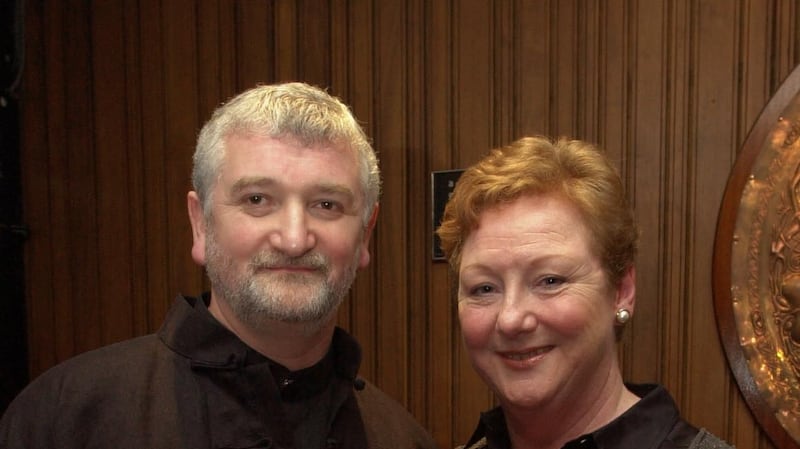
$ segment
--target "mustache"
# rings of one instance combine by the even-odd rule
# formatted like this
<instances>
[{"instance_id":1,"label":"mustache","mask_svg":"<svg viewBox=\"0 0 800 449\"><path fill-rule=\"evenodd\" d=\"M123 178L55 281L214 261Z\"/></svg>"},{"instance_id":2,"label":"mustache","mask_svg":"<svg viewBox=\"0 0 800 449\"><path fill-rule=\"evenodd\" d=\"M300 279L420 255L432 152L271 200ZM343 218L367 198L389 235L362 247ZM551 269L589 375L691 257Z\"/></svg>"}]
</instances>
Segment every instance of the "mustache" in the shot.
<instances>
[{"instance_id":1,"label":"mustache","mask_svg":"<svg viewBox=\"0 0 800 449\"><path fill-rule=\"evenodd\" d=\"M277 267L300 267L321 270L327 270L329 263L326 257L318 253L308 253L295 257L291 257L278 252L263 252L254 256L250 263L251 268L255 269Z\"/></svg>"}]
</instances>

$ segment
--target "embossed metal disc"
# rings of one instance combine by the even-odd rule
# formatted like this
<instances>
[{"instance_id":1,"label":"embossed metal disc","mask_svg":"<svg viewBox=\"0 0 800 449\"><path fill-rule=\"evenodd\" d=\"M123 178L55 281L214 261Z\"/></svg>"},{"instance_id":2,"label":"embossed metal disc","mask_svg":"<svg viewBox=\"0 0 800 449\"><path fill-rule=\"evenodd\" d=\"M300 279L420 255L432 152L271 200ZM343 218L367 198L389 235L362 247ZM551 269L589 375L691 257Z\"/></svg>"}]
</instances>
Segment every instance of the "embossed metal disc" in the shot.
<instances>
[{"instance_id":1,"label":"embossed metal disc","mask_svg":"<svg viewBox=\"0 0 800 449\"><path fill-rule=\"evenodd\" d=\"M800 298L800 71L796 68L764 110L741 150L727 187L718 225L714 264L714 285L715 307L721 337L733 372L749 406L763 428L777 446L783 449L800 447Z\"/></svg>"}]
</instances>

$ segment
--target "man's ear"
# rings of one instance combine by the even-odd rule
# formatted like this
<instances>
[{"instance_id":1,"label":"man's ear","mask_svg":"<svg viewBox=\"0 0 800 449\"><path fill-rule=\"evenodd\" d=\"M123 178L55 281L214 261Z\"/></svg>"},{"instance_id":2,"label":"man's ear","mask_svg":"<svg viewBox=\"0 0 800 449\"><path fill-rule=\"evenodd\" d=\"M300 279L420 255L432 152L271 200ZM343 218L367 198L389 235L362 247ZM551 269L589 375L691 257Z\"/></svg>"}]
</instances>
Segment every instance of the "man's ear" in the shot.
<instances>
[{"instance_id":1,"label":"man's ear","mask_svg":"<svg viewBox=\"0 0 800 449\"><path fill-rule=\"evenodd\" d=\"M187 196L187 207L192 230L193 243L191 253L193 260L200 265L205 265L206 226L205 217L200 199L195 191L190 191Z\"/></svg>"},{"instance_id":2,"label":"man's ear","mask_svg":"<svg viewBox=\"0 0 800 449\"><path fill-rule=\"evenodd\" d=\"M372 233L376 224L379 209L379 205L377 202L373 209L372 213L364 230L363 237L361 243L359 264L359 268L364 268L368 266L370 262L369 243Z\"/></svg>"},{"instance_id":3,"label":"man's ear","mask_svg":"<svg viewBox=\"0 0 800 449\"><path fill-rule=\"evenodd\" d=\"M616 310L623 309L627 309L632 317L634 313L636 294L636 274L635 267L631 266L623 276L618 286L615 307Z\"/></svg>"}]
</instances>

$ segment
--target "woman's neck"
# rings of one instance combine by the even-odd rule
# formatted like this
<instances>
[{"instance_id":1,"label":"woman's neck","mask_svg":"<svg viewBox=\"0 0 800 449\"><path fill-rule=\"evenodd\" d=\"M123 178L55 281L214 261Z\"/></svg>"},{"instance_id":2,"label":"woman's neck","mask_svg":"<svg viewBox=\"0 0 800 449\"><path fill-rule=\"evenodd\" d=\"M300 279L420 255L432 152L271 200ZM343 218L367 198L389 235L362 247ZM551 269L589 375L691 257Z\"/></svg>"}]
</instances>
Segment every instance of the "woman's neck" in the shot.
<instances>
[{"instance_id":1,"label":"woman's neck","mask_svg":"<svg viewBox=\"0 0 800 449\"><path fill-rule=\"evenodd\" d=\"M578 437L594 431L613 421L636 403L640 399L626 388L618 372L612 372L600 389L588 388L578 397L569 397L557 398L545 405L530 409L519 408L509 404L502 405L513 449L561 449L565 443Z\"/></svg>"}]
</instances>

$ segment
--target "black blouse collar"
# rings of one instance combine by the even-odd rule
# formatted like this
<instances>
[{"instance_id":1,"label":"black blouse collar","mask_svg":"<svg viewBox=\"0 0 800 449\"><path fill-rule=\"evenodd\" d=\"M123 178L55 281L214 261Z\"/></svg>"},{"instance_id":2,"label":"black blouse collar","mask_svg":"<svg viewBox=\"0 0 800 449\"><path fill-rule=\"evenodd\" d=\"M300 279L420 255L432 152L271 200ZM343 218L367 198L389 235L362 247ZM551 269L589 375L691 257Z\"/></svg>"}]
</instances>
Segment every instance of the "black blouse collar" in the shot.
<instances>
[{"instance_id":1,"label":"black blouse collar","mask_svg":"<svg viewBox=\"0 0 800 449\"><path fill-rule=\"evenodd\" d=\"M564 445L564 449L580 448L585 449L597 448L602 449L608 448L631 449L646 447L653 447L667 436L679 418L677 407L669 393L662 386L647 384L626 384L627 388L641 398L639 402L613 421L597 430L579 437ZM486 412L482 413L478 427L465 447L469 447L485 436L488 441L488 449L501 449L510 448L510 441L503 412L500 406Z\"/></svg>"}]
</instances>

